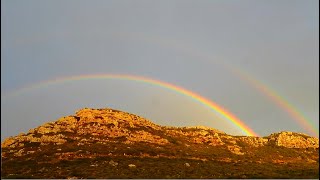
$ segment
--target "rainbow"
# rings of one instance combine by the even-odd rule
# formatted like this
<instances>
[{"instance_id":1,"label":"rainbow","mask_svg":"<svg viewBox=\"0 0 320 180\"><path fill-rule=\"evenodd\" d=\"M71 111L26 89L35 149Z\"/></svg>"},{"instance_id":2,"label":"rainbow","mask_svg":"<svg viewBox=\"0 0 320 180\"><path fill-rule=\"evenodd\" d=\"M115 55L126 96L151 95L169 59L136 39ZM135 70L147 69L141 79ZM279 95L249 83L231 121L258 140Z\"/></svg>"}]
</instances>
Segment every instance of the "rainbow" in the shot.
<instances>
[{"instance_id":1,"label":"rainbow","mask_svg":"<svg viewBox=\"0 0 320 180\"><path fill-rule=\"evenodd\" d=\"M274 90L254 78L247 73L245 73L245 72L235 68L229 67L230 70L235 73L238 77L247 82L250 83L251 86L255 88L260 92L265 95L282 109L292 118L306 130L312 134L313 135L318 136L319 132L308 118L304 116L302 112L301 112L292 104L284 97L280 95Z\"/></svg>"},{"instance_id":2,"label":"rainbow","mask_svg":"<svg viewBox=\"0 0 320 180\"><path fill-rule=\"evenodd\" d=\"M286 98L278 92L273 89L273 88L255 77L234 64L231 64L226 61L213 61L222 66L229 71L235 74L235 76L239 78L264 95L271 101L285 112L296 122L303 128L308 131L311 135L319 136L319 131L309 118L308 118L292 103ZM157 37L147 36L143 34L126 34L132 37L136 37L140 40L147 42L156 43L165 47L170 47L181 52L192 56L197 57L197 60L201 60L208 63L212 63L212 59L223 59L218 57L214 57L211 55L205 53L199 49L188 45L188 43L184 43L170 39L166 39L163 37Z\"/></svg>"},{"instance_id":3,"label":"rainbow","mask_svg":"<svg viewBox=\"0 0 320 180\"><path fill-rule=\"evenodd\" d=\"M129 80L137 82L141 82L157 86L174 91L180 94L187 96L200 103L210 108L210 110L214 111L215 113L219 113L223 118L229 121L237 127L248 136L260 136L251 129L246 125L238 118L230 112L226 110L226 109L215 103L193 92L172 84L158 80L153 79L145 77L135 75L119 74L96 74L92 75L82 75L66 77L58 78L29 86L17 90L4 96L5 97L15 96L27 91L49 85L56 84L63 82L74 81L89 79L120 79Z\"/></svg>"},{"instance_id":4,"label":"rainbow","mask_svg":"<svg viewBox=\"0 0 320 180\"><path fill-rule=\"evenodd\" d=\"M280 108L285 112L296 122L303 128L313 135L319 136L319 131L314 124L311 119L307 118L297 107L284 96L275 90L270 86L263 82L234 64L231 64L226 61L215 61L215 59L223 59L220 57L213 57L212 55L208 54L201 50L189 45L188 43L184 42L183 43L176 40L171 39L167 39L163 37L150 36L140 33L117 33L117 37L121 37L125 38L130 37L134 37L138 40L150 43L155 43L164 47L169 47L172 49L179 51L183 53L197 58L197 60L201 60L208 63L216 63L234 74L243 81L247 83L268 98L272 102Z\"/></svg>"},{"instance_id":5,"label":"rainbow","mask_svg":"<svg viewBox=\"0 0 320 180\"><path fill-rule=\"evenodd\" d=\"M312 125L312 121L307 118L304 114L289 101L283 96L269 86L264 83L260 80L251 75L247 72L238 67L234 64L229 64L225 61L215 61L219 59L224 59L221 57L214 57L213 55L205 53L205 52L185 42L181 42L177 40L169 38L154 36L149 36L143 33L123 32L113 32L112 38L128 39L133 38L136 40L151 44L156 44L166 48L170 47L169 48L178 52L191 56L195 57L199 60L209 63L216 63L222 66L229 71L235 74L236 77L247 83L265 96L271 101L285 112L296 122L309 132L314 135L319 135L319 130L316 129L315 125Z\"/></svg>"},{"instance_id":6,"label":"rainbow","mask_svg":"<svg viewBox=\"0 0 320 180\"><path fill-rule=\"evenodd\" d=\"M214 61L218 64L234 74L243 81L247 83L265 96L272 102L280 108L285 112L296 122L303 128L308 131L311 135L319 136L319 131L309 118L306 117L299 109L295 107L296 106L284 97L286 96L281 95L270 86L263 82L234 64L231 64L226 61ZM137 39L143 40L147 42L155 42L166 47L170 47L173 49L179 50L183 53L196 57L197 57L197 60L201 60L208 63L213 63L212 60L215 59L221 59L218 57L215 58L194 47L188 46L188 43L183 43L169 39L150 37L144 35L138 34L134 34L139 38Z\"/></svg>"}]
</instances>

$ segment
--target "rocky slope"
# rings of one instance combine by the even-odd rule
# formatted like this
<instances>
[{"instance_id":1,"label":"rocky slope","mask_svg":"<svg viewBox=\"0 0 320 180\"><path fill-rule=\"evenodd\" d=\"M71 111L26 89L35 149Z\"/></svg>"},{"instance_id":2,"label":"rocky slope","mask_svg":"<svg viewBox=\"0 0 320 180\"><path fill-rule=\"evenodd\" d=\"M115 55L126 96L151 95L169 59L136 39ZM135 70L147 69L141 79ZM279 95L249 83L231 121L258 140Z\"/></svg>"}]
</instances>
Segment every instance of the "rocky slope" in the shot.
<instances>
[{"instance_id":1,"label":"rocky slope","mask_svg":"<svg viewBox=\"0 0 320 180\"><path fill-rule=\"evenodd\" d=\"M75 115L64 117L56 121L47 123L30 130L27 134L22 133L17 136L7 138L2 144L2 163L1 176L5 178L319 178L318 166L319 162L319 139L302 133L286 132L275 133L265 137L232 136L215 129L203 127L167 127L157 125L144 118L128 113L111 109L92 109L86 108L77 111Z\"/></svg>"}]
</instances>

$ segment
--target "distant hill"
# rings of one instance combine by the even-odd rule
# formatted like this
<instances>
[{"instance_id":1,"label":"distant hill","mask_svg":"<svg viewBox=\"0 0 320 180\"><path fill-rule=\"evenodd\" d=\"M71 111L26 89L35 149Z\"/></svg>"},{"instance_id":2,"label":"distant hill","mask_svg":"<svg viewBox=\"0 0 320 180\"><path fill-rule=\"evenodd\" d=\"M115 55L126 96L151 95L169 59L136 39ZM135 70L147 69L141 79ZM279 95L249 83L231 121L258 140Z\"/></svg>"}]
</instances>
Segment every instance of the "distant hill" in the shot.
<instances>
[{"instance_id":1,"label":"distant hill","mask_svg":"<svg viewBox=\"0 0 320 180\"><path fill-rule=\"evenodd\" d=\"M5 139L2 143L2 157L1 178L136 178L190 178L194 179L203 178L308 178L319 179L319 139L305 134L292 132L281 132L262 137L232 136L216 129L201 127L170 127L157 125L146 119L136 115L112 109L92 109L86 108L80 110L74 115L63 117L53 122L49 122L30 130L27 134L22 133L16 136Z\"/></svg>"}]
</instances>

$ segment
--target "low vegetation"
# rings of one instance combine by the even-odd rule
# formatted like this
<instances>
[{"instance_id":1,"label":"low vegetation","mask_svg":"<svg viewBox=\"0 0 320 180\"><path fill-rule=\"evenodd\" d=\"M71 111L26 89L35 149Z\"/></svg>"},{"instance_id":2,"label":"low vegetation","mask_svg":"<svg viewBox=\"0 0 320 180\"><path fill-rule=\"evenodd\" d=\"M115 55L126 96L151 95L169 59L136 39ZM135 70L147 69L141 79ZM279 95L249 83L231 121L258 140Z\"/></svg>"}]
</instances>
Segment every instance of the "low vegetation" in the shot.
<instances>
[{"instance_id":1,"label":"low vegetation","mask_svg":"<svg viewBox=\"0 0 320 180\"><path fill-rule=\"evenodd\" d=\"M275 133L267 137L249 137L231 136L217 130L203 127L181 128L159 126L141 117L116 110L108 109L84 109L79 111L73 116L65 117L31 130L27 133L6 139L2 144L2 159L1 178L53 178L57 179L74 178L110 178L114 179L125 178L171 178L175 179L182 178L200 179L223 178L304 178L319 179L319 140L304 134L288 132Z\"/></svg>"}]
</instances>

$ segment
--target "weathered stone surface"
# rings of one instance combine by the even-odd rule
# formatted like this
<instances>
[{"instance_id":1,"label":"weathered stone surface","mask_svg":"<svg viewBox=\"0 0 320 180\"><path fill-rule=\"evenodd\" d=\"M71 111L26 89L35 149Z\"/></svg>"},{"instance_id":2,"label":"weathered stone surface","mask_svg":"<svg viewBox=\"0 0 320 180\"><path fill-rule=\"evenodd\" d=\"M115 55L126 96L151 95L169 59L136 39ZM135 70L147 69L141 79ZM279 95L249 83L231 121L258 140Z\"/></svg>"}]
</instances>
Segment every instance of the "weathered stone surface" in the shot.
<instances>
[{"instance_id":1,"label":"weathered stone surface","mask_svg":"<svg viewBox=\"0 0 320 180\"><path fill-rule=\"evenodd\" d=\"M131 168L135 168L137 166L133 164L131 164L127 165Z\"/></svg>"},{"instance_id":2,"label":"weathered stone surface","mask_svg":"<svg viewBox=\"0 0 320 180\"><path fill-rule=\"evenodd\" d=\"M110 160L109 163L111 166L117 166L118 164L119 163L112 161L114 160Z\"/></svg>"},{"instance_id":3,"label":"weathered stone surface","mask_svg":"<svg viewBox=\"0 0 320 180\"><path fill-rule=\"evenodd\" d=\"M136 142L147 142L155 144L163 145L168 143L170 142L166 139L159 137L161 136L154 135L148 132L144 131L138 131L134 133L129 135L127 138L127 143Z\"/></svg>"},{"instance_id":4,"label":"weathered stone surface","mask_svg":"<svg viewBox=\"0 0 320 180\"><path fill-rule=\"evenodd\" d=\"M24 151L24 149L20 149L18 152L14 153L14 156L18 157L23 155Z\"/></svg>"},{"instance_id":5,"label":"weathered stone surface","mask_svg":"<svg viewBox=\"0 0 320 180\"><path fill-rule=\"evenodd\" d=\"M16 141L14 138L10 137L6 139L5 139L1 146L2 146L2 148L11 146L11 145L15 143Z\"/></svg>"},{"instance_id":6,"label":"weathered stone surface","mask_svg":"<svg viewBox=\"0 0 320 180\"><path fill-rule=\"evenodd\" d=\"M36 128L30 130L27 134L21 133L16 136L5 139L2 143L2 158L6 164L6 177L12 178L11 174L20 171L29 175L43 175L42 168L46 167L51 177L66 177L80 176L77 178L97 177L96 169L100 169L103 175L108 169L111 179L117 170L125 169L119 177L128 172L137 173L141 170L150 174L155 173L153 165L166 166L169 170L178 166L178 174L184 169L193 174L198 167L207 168L199 178L204 178L213 169L217 169L216 173L225 172L217 176L207 176L211 178L233 177L238 178L250 178L264 172L260 167L273 167L265 173L274 172L279 167L287 167L289 171L297 171L291 167L301 168L299 166L307 164L306 174L310 172L308 168L319 164L319 154L315 148L319 147L319 139L301 133L285 132L275 133L265 137L236 136L226 134L213 128L199 127L169 127L156 125L144 118L128 113L110 109L92 109L86 108L78 111L74 115L63 117L55 121L46 123ZM68 163L72 168L82 166L81 169L89 168L88 173L94 176L82 176L78 168L71 170L65 167ZM29 172L29 163L35 167L33 172ZM21 170L17 163L24 162L28 163L21 163L25 168ZM167 178L177 177L181 180L182 176L168 176ZM254 175L250 176L246 173L251 170ZM238 172L243 166L247 167L242 170L242 174ZM56 173L55 171L62 172L64 169L64 173ZM236 172L237 176L230 176ZM282 171L287 175L288 171ZM288 149L290 148L301 148L299 149ZM278 176L282 178L287 176ZM67 176L59 176L63 174ZM275 146L285 147L280 148Z\"/></svg>"},{"instance_id":7,"label":"weathered stone surface","mask_svg":"<svg viewBox=\"0 0 320 180\"><path fill-rule=\"evenodd\" d=\"M241 147L236 145L232 145L234 146L227 146L228 150L233 153L239 155L243 155L246 153L241 152Z\"/></svg>"},{"instance_id":8,"label":"weathered stone surface","mask_svg":"<svg viewBox=\"0 0 320 180\"><path fill-rule=\"evenodd\" d=\"M95 109L85 108L78 111L74 115L63 117L53 122L46 123L36 128L29 130L28 134L21 133L14 137L10 137L4 140L2 144L2 148L23 148L26 143L37 143L40 145L47 145L52 143L58 145L71 141L77 141L78 146L94 142L104 144L112 141L116 138L121 139L121 142L128 144L132 143L143 142L161 145L165 145L169 143L180 143L173 139L166 139L169 137L186 137L188 143L200 144L204 144L212 146L222 146L227 144L230 151L236 154L242 155L239 143L244 143L252 147L259 147L269 145L283 146L289 148L319 148L319 139L301 133L285 132L275 133L265 137L242 137L228 135L218 130L201 126L176 128L157 125L146 119L136 115L112 109ZM158 131L162 131L164 136L153 133ZM82 137L90 137L91 138L84 138Z\"/></svg>"},{"instance_id":9,"label":"weathered stone surface","mask_svg":"<svg viewBox=\"0 0 320 180\"><path fill-rule=\"evenodd\" d=\"M256 147L263 146L267 144L268 143L268 139L267 138L255 137L240 137L239 140L246 143L251 146Z\"/></svg>"},{"instance_id":10,"label":"weathered stone surface","mask_svg":"<svg viewBox=\"0 0 320 180\"><path fill-rule=\"evenodd\" d=\"M48 122L36 128L29 130L28 134L20 134L17 136L7 138L2 144L2 148L8 147L13 148L23 146L25 142L31 143L38 142L42 145L46 145L50 143L53 143L58 145L67 142L67 141L63 134L68 133L75 133L73 139L76 140L77 136L86 135L113 138L126 137L126 143L142 142L146 142L158 144L164 144L168 143L168 140L143 130L136 131L135 129L148 128L151 130L160 130L162 127L151 122L141 117L128 113L110 109L93 109L85 108L76 112L75 116L71 116L63 117L54 122ZM81 142L87 142L96 141L94 139L81 139ZM103 143L99 138L96 140ZM134 134L130 132L134 130Z\"/></svg>"},{"instance_id":11,"label":"weathered stone surface","mask_svg":"<svg viewBox=\"0 0 320 180\"><path fill-rule=\"evenodd\" d=\"M269 143L274 144L277 146L283 146L289 148L319 148L319 139L314 137L311 137L305 134L301 133L288 132L284 131L285 132L275 133L270 135L269 138Z\"/></svg>"},{"instance_id":12,"label":"weathered stone surface","mask_svg":"<svg viewBox=\"0 0 320 180\"><path fill-rule=\"evenodd\" d=\"M199 134L201 135L197 135L192 139L193 143L199 144L204 143L206 143L213 146L222 145L225 143L222 141L217 133L213 133L215 134L213 135L207 133L204 135L203 136L201 132Z\"/></svg>"}]
</instances>

